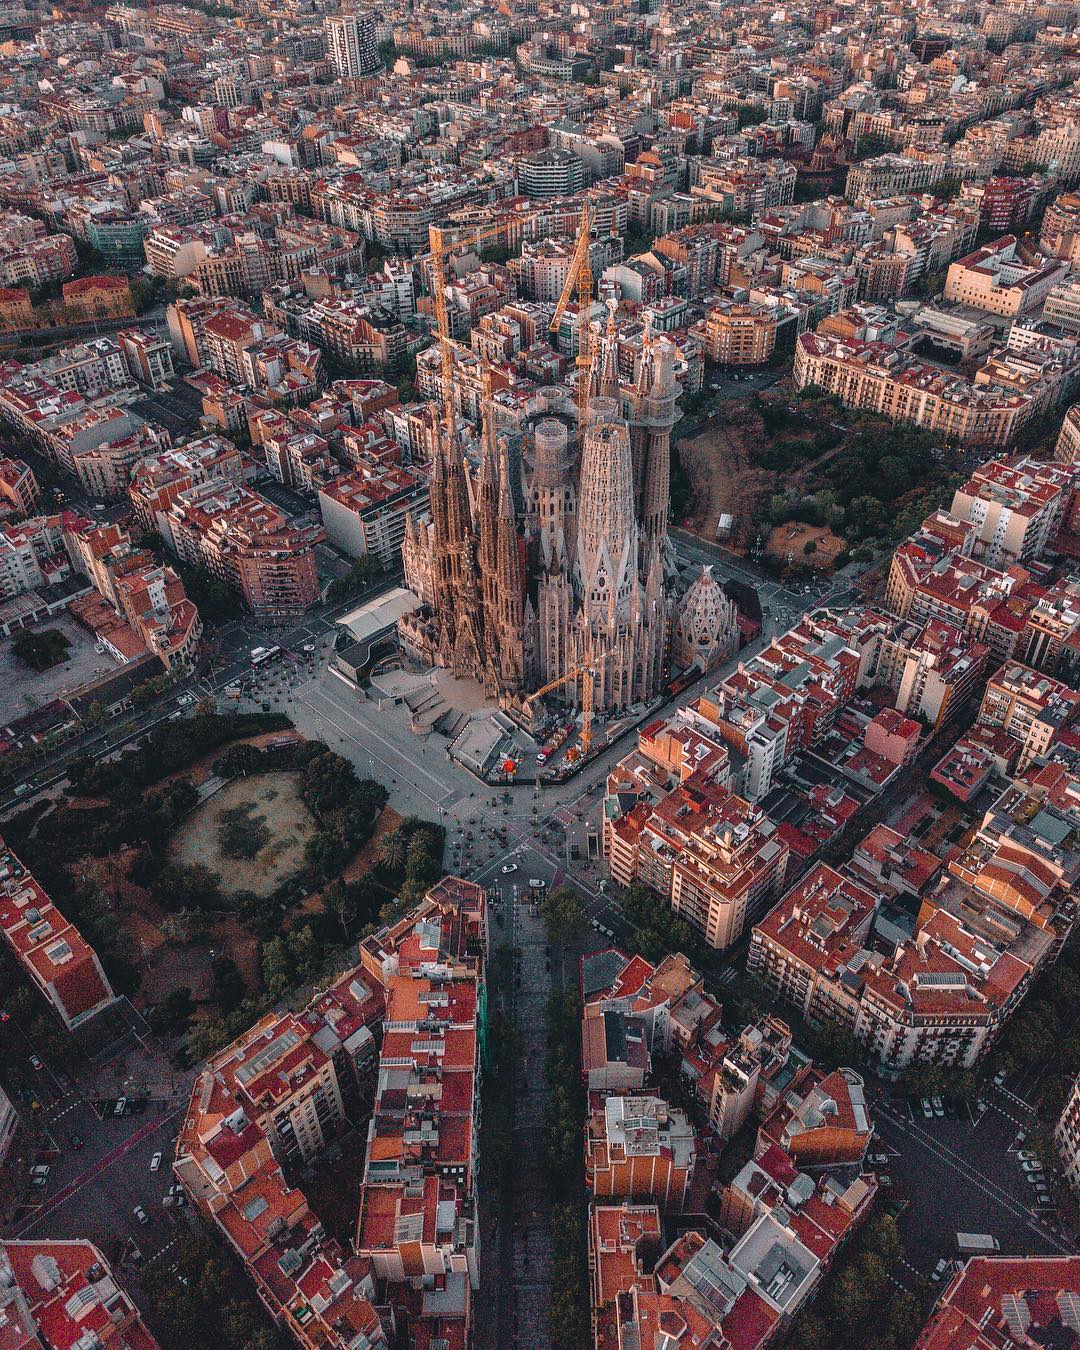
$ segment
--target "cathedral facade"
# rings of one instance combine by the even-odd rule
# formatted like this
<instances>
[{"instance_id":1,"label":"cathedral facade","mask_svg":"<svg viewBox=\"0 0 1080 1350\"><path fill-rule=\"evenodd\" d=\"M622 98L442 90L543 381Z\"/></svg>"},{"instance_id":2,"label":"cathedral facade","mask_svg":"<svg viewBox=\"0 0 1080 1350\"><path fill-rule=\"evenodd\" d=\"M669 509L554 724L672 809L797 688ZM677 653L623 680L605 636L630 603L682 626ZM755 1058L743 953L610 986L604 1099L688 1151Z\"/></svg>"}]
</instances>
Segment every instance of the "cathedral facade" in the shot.
<instances>
[{"instance_id":1,"label":"cathedral facade","mask_svg":"<svg viewBox=\"0 0 1080 1350\"><path fill-rule=\"evenodd\" d=\"M668 674L673 626L681 632L686 622L671 590L672 562L668 537L670 438L677 414L674 346L648 336L631 380L620 379L613 319L604 336L583 436L578 433L574 395L563 389L539 390L528 430L513 449L485 415L479 466L470 472L460 450L441 442L432 465L430 521L409 521L402 549L406 583L423 604L398 622L399 639L411 657L475 679L506 706L516 706L542 686L579 669L591 673L568 680L552 695L578 704L582 678L591 678L596 711L615 711L652 698Z\"/></svg>"}]
</instances>

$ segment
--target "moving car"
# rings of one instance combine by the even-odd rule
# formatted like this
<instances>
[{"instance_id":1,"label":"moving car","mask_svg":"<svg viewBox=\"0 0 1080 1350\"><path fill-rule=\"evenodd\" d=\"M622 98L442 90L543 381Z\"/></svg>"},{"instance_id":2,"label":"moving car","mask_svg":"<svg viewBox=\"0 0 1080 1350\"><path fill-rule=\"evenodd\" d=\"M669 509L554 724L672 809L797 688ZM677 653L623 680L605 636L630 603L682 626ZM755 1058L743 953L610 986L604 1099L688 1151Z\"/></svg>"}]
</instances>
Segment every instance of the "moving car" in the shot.
<instances>
[{"instance_id":1,"label":"moving car","mask_svg":"<svg viewBox=\"0 0 1080 1350\"><path fill-rule=\"evenodd\" d=\"M37 1055L32 1054L29 1059L29 1062L32 1069L36 1071L41 1071L44 1067L42 1062Z\"/></svg>"},{"instance_id":2,"label":"moving car","mask_svg":"<svg viewBox=\"0 0 1080 1350\"><path fill-rule=\"evenodd\" d=\"M502 873L505 875L511 874L517 871L517 864L513 863L506 863L501 869Z\"/></svg>"}]
</instances>

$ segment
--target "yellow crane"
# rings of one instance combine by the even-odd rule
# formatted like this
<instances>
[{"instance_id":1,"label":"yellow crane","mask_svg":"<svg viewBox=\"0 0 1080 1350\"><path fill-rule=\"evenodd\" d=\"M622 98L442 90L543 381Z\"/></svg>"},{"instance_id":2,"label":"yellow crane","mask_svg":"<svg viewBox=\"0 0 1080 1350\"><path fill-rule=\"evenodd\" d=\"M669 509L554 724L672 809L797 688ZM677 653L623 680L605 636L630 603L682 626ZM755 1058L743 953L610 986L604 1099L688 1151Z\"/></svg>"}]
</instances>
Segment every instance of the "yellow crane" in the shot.
<instances>
[{"instance_id":1,"label":"yellow crane","mask_svg":"<svg viewBox=\"0 0 1080 1350\"><path fill-rule=\"evenodd\" d=\"M470 350L451 337L445 291L447 283L447 259L453 251L481 244L490 239L502 236L513 226L524 223L535 213L529 212L508 212L497 220L474 226L429 226L429 244L432 260L432 293L439 346L444 418L448 442L454 438L455 412L453 395L454 349ZM488 376L485 362L485 382Z\"/></svg>"},{"instance_id":2,"label":"yellow crane","mask_svg":"<svg viewBox=\"0 0 1080 1350\"><path fill-rule=\"evenodd\" d=\"M598 672L598 663L588 660L543 685L525 700L523 708L531 714L532 705L547 693L582 676L582 730L579 738L582 757L588 755L592 742L592 731L594 688L594 681Z\"/></svg>"},{"instance_id":3,"label":"yellow crane","mask_svg":"<svg viewBox=\"0 0 1080 1350\"><path fill-rule=\"evenodd\" d=\"M575 250L567 279L549 327L551 334L557 333L575 289L578 296L578 348L576 362L578 370L577 400L578 408L578 434L583 437L587 426L593 358L592 328L589 318L593 283L590 252L591 240L591 221L590 204L584 200Z\"/></svg>"}]
</instances>

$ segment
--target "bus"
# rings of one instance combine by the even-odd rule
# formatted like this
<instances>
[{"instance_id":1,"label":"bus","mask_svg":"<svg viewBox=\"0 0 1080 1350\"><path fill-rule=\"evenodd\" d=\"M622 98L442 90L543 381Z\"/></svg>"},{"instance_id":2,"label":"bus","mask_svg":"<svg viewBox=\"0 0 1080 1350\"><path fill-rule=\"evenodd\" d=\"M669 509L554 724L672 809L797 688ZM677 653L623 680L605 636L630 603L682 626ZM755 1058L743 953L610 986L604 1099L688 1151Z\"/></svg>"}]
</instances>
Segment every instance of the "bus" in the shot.
<instances>
[{"instance_id":1,"label":"bus","mask_svg":"<svg viewBox=\"0 0 1080 1350\"><path fill-rule=\"evenodd\" d=\"M253 668L263 664L281 654L281 650L280 646L275 645L268 647L259 646L251 650L251 663Z\"/></svg>"}]
</instances>

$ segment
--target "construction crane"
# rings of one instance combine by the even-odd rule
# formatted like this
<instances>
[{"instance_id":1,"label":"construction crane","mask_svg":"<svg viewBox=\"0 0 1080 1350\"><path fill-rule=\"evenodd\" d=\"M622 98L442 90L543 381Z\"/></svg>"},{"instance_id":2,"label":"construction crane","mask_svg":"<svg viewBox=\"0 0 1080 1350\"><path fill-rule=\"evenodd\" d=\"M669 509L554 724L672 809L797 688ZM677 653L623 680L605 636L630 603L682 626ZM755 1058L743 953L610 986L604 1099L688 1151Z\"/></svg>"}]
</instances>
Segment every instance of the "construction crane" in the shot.
<instances>
[{"instance_id":1,"label":"construction crane","mask_svg":"<svg viewBox=\"0 0 1080 1350\"><path fill-rule=\"evenodd\" d=\"M580 736L581 757L587 756L591 747L594 692L594 681L598 673L599 663L589 660L572 668L542 686L526 699L523 706L531 715L532 705L547 693L582 676L582 728Z\"/></svg>"},{"instance_id":2,"label":"construction crane","mask_svg":"<svg viewBox=\"0 0 1080 1350\"><path fill-rule=\"evenodd\" d=\"M557 333L576 288L578 296L578 348L576 362L578 370L577 398L578 410L578 435L583 437L587 426L593 358L592 328L589 319L593 282L591 266L591 224L590 203L583 201L578 235L569 273L549 328L552 334Z\"/></svg>"},{"instance_id":3,"label":"construction crane","mask_svg":"<svg viewBox=\"0 0 1080 1350\"><path fill-rule=\"evenodd\" d=\"M444 419L448 443L453 440L456 420L453 394L454 350L471 351L451 337L446 299L447 259L453 251L481 244L487 240L501 236L512 226L523 224L533 216L535 212L508 212L497 220L475 226L429 226L429 244L432 260L432 291L440 356ZM485 387L489 377L485 362ZM486 397L490 397L489 391L485 388Z\"/></svg>"}]
</instances>

